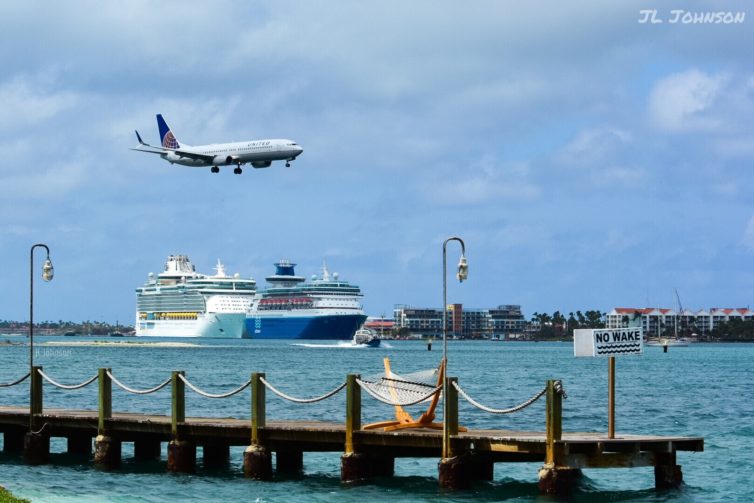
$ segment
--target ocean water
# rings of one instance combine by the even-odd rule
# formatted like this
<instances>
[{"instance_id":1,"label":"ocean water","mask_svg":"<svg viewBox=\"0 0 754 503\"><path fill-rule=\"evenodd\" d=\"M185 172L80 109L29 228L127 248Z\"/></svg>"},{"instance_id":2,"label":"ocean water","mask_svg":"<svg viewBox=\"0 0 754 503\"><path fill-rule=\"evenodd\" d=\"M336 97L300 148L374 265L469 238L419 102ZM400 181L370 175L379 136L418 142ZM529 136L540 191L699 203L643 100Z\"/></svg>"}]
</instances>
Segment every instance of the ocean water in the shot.
<instances>
[{"instance_id":1,"label":"ocean water","mask_svg":"<svg viewBox=\"0 0 754 503\"><path fill-rule=\"evenodd\" d=\"M754 394L749 383L754 372L754 345L699 344L684 348L645 348L645 355L617 358L616 433L704 436L704 453L678 452L678 462L683 468L685 485L677 490L656 493L652 468L584 470L585 480L571 499L586 502L619 501L754 501L754 481L749 475L754 442ZM304 453L304 476L265 482L245 480L242 476L242 447L231 448L231 466L221 469L204 469L199 451L196 475L165 474L165 444L160 462L133 463L131 444L123 444L123 468L114 472L98 472L89 463L67 457L65 439L52 439L52 464L35 467L25 466L19 457L0 453L0 483L17 495L37 502L230 501L282 502L287 501L367 502L372 501L551 501L538 493L537 473L540 463L496 464L494 481L477 483L471 492L446 492L437 487L437 459L396 459L394 477L378 479L367 485L351 487L340 485L340 453ZM407 373L436 367L442 355L442 344L436 341L431 352L421 341L384 341L381 348L357 348L341 342L314 342L235 340L174 340L190 345L166 346L139 339L108 339L118 345L79 345L89 338L35 338L35 364L43 365L46 373L63 384L77 384L94 375L99 367L110 367L117 378L131 387L149 388L167 379L171 370L184 370L190 382L211 393L227 392L246 381L252 372L265 372L269 382L282 391L300 398L320 396L340 385L350 372L368 376L381 374L383 357L390 357L394 372ZM607 431L607 359L574 357L570 343L519 343L449 341L449 375L458 376L460 386L477 401L496 409L516 405L542 389L547 378L562 379L569 398L564 401L563 431ZM460 400L461 423L470 428L544 430L544 399L514 415L490 415ZM267 392L267 420L286 419L344 420L345 393L315 404L298 405ZM205 399L187 389L187 415L248 418L249 390L227 399ZM167 388L146 397L129 394L113 387L113 410L170 414L170 392ZM16 344L0 345L0 383L13 381L28 371L28 348L25 337L7 337ZM45 382L45 407L97 408L97 385L74 391L58 390ZM392 408L363 395L363 423L392 418ZM0 405L27 405L28 383L0 390Z\"/></svg>"}]
</instances>

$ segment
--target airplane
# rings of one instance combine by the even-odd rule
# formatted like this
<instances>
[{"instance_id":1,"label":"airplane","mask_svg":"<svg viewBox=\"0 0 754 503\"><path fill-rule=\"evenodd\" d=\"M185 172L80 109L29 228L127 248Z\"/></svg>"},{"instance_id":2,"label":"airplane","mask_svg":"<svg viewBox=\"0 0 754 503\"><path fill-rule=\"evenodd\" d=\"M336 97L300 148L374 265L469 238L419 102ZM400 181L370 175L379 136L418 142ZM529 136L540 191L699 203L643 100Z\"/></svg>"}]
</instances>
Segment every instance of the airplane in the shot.
<instances>
[{"instance_id":1,"label":"airplane","mask_svg":"<svg viewBox=\"0 0 754 503\"><path fill-rule=\"evenodd\" d=\"M235 165L234 174L242 174L242 164L250 163L254 168L265 168L270 166L273 161L286 160L286 167L290 167L290 162L295 160L304 150L294 141L286 139L268 139L196 146L192 146L179 142L161 114L156 115L161 146L153 146L144 142L136 129L135 131L139 145L131 150L157 154L172 164L178 164L186 166L211 167L210 172L219 173L219 166Z\"/></svg>"}]
</instances>

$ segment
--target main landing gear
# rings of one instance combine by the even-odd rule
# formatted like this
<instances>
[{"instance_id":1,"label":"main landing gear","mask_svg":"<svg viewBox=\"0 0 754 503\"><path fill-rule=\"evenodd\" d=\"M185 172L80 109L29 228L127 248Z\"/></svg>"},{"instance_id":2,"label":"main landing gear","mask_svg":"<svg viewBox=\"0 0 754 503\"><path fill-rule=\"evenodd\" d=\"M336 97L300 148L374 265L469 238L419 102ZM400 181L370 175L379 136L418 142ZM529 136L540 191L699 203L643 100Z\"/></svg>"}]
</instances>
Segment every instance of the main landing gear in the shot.
<instances>
[{"instance_id":1,"label":"main landing gear","mask_svg":"<svg viewBox=\"0 0 754 503\"><path fill-rule=\"evenodd\" d=\"M212 166L211 169L211 173L219 173L219 167L217 166Z\"/></svg>"},{"instance_id":2,"label":"main landing gear","mask_svg":"<svg viewBox=\"0 0 754 503\"><path fill-rule=\"evenodd\" d=\"M242 172L242 168L241 170L240 164L238 167L234 168L234 174L241 174Z\"/></svg>"}]
</instances>

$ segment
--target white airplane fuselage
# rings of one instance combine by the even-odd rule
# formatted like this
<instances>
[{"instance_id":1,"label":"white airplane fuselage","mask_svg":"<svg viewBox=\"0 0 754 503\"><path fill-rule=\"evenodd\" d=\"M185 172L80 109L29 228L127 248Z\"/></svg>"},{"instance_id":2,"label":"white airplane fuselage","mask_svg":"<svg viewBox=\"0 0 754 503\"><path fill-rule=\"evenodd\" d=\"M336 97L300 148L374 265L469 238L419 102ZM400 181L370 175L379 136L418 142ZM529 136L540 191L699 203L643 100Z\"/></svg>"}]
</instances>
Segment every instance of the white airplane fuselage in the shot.
<instances>
[{"instance_id":1,"label":"white airplane fuselage","mask_svg":"<svg viewBox=\"0 0 754 503\"><path fill-rule=\"evenodd\" d=\"M138 144L133 150L159 155L163 159L171 163L186 166L211 167L211 173L218 173L220 166L226 166L235 165L234 173L242 174L242 165L249 163L255 168L265 168L270 166L273 161L285 161L286 168L303 152L303 148L294 141L286 139L265 139L196 146L192 146L179 142L160 113L156 115L160 141L160 145L151 145L144 142L136 130Z\"/></svg>"},{"instance_id":2,"label":"white airplane fuselage","mask_svg":"<svg viewBox=\"0 0 754 503\"><path fill-rule=\"evenodd\" d=\"M202 159L194 159L171 152L162 153L160 157L172 163L188 166L202 167L250 163L256 168L268 167L273 160L293 160L303 151L295 142L285 139L270 139L197 146L181 145L181 151L212 156L212 162Z\"/></svg>"}]
</instances>

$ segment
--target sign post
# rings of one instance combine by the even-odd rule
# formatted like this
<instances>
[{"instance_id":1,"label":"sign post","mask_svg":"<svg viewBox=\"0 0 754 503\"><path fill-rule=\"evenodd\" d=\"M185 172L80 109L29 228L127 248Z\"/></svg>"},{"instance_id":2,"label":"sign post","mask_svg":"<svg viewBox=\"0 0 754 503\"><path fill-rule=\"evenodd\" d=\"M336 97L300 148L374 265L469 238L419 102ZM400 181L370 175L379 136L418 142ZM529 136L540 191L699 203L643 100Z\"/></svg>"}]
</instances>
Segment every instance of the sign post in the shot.
<instances>
[{"instance_id":1,"label":"sign post","mask_svg":"<svg viewBox=\"0 0 754 503\"><path fill-rule=\"evenodd\" d=\"M608 438L615 439L615 355L640 355L643 351L643 335L641 326L617 329L580 329L574 330L574 356L608 357Z\"/></svg>"}]
</instances>

